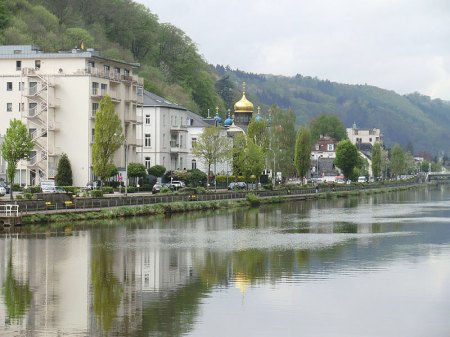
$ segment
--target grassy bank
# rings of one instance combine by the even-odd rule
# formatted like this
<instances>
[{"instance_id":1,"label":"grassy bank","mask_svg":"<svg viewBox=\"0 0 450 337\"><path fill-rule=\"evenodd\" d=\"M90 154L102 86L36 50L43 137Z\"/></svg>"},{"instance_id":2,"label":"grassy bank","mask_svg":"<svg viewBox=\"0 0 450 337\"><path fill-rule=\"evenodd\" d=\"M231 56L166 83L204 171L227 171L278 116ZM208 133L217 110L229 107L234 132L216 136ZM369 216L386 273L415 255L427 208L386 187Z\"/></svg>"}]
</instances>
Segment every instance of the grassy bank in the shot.
<instances>
[{"instance_id":1,"label":"grassy bank","mask_svg":"<svg viewBox=\"0 0 450 337\"><path fill-rule=\"evenodd\" d=\"M127 206L108 208L98 210L70 211L50 214L46 213L40 213L24 215L22 221L24 225L33 224L41 224L57 222L68 222L92 220L122 218L138 216L152 216L206 210L211 210L241 207L257 207L263 204L275 204L294 200L317 199L327 199L358 196L421 188L427 187L423 184L421 185L405 186L371 189L364 189L349 191L326 192L314 194L302 195L288 195L282 196L261 198L253 194L248 194L246 200L229 200L207 201L185 201L153 204L134 206Z\"/></svg>"}]
</instances>

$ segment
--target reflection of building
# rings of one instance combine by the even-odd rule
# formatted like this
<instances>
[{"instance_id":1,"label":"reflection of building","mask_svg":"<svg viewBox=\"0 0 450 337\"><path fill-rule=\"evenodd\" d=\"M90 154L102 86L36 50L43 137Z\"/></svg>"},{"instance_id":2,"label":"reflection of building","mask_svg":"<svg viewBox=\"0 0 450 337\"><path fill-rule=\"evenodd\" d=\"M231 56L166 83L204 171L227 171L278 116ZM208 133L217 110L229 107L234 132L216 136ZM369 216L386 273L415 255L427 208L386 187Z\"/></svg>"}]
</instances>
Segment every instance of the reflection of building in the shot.
<instances>
[{"instance_id":1,"label":"reflection of building","mask_svg":"<svg viewBox=\"0 0 450 337\"><path fill-rule=\"evenodd\" d=\"M15 332L22 331L25 336L26 331L41 331L42 335L53 334L56 330L60 335L77 333L82 334L88 329L89 323L88 309L89 305L89 265L90 261L89 244L89 238L84 232L79 235L68 237L63 240L50 238L36 239L29 238L25 239L12 238L0 240L0 249L3 257L0 261L0 282L3 286L7 274L8 264L10 257L12 262L12 273L14 278L19 284L28 285L31 292L31 302L24 312L25 316L17 321L9 321L10 327L3 326L8 309L3 300L4 296L0 296L0 336L4 331L13 327Z\"/></svg>"},{"instance_id":2,"label":"reflection of building","mask_svg":"<svg viewBox=\"0 0 450 337\"><path fill-rule=\"evenodd\" d=\"M121 121L129 149L129 162L136 162L135 149L141 145L137 144L136 126L139 123L135 112L142 104L143 79L133 75L136 65L104 58L97 52L91 49L85 50L75 49L71 51L54 53L45 53L31 45L18 45L16 46L0 46L0 87L4 88L0 96L0 106L5 107L6 111L2 116L0 127L0 134L4 135L9 121L14 118L22 120L26 125L35 142L35 146L30 160L21 162L18 167L17 182L30 185L38 184L42 179L54 178L58 161L62 153L66 153L71 163L75 186L84 186L92 177L91 147L94 135L95 115L101 99L107 95L111 97L115 109ZM115 166L124 168L124 150L117 151L114 160Z\"/></svg>"}]
</instances>

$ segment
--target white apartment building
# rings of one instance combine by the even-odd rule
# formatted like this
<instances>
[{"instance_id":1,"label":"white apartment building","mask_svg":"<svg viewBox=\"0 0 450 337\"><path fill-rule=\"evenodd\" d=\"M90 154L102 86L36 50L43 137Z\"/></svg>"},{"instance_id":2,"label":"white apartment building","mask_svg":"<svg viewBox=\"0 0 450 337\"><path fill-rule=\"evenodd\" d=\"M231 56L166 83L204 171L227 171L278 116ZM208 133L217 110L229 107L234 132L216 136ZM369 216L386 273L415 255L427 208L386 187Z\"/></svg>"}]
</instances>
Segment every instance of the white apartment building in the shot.
<instances>
[{"instance_id":1,"label":"white apartment building","mask_svg":"<svg viewBox=\"0 0 450 337\"><path fill-rule=\"evenodd\" d=\"M142 118L142 125L137 126L138 134L143 147L137 149L142 161L146 168L156 165L162 165L168 170L198 169L206 173L207 168L204 162L199 158L195 157L192 153L193 146L207 126L216 125L216 121L215 117L204 118L188 110L157 95L144 90L144 100L142 112L142 116L140 116L141 110L138 111L138 118ZM211 172L226 174L227 168L231 173L232 165L222 162L216 164L216 167L211 167ZM219 122L218 126L221 132L220 136L227 137L227 130Z\"/></svg>"},{"instance_id":2,"label":"white apartment building","mask_svg":"<svg viewBox=\"0 0 450 337\"><path fill-rule=\"evenodd\" d=\"M361 144L371 144L372 146L376 143L380 143L383 144L383 136L381 133L380 129L374 128L363 129L361 128L357 128L356 124L353 124L352 128L346 128L348 138L354 145Z\"/></svg>"},{"instance_id":3,"label":"white apartment building","mask_svg":"<svg viewBox=\"0 0 450 337\"><path fill-rule=\"evenodd\" d=\"M114 104L116 112L121 120L127 144L128 162L138 162L137 149L142 145L138 142L137 127L142 121L137 119L137 110L142 109L143 97L143 79L133 74L139 65L102 58L98 52L91 49L85 51L76 49L68 52L46 53L31 45L16 45L12 46L0 46L0 131L0 135L4 135L11 119L19 119L26 124L35 142L35 148L29 161L20 161L15 182L25 185L37 185L42 180L54 178L58 161L62 153L67 154L72 166L74 185L83 186L94 177L92 169L91 146L93 142L96 111L102 98L109 94ZM125 146L114 155L114 164L123 172L125 167Z\"/></svg>"}]
</instances>

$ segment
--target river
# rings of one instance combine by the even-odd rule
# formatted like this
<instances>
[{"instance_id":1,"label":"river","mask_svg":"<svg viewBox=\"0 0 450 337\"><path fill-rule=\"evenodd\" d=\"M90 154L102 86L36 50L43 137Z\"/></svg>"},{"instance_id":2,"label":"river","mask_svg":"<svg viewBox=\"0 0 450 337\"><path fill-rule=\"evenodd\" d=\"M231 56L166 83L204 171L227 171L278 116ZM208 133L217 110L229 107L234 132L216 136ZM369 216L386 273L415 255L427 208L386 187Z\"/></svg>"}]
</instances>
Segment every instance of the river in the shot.
<instances>
[{"instance_id":1,"label":"river","mask_svg":"<svg viewBox=\"0 0 450 337\"><path fill-rule=\"evenodd\" d=\"M7 336L235 336L406 336L450 336L450 187L442 185L415 190L337 199L294 202L251 209L238 209L154 218L141 218L74 224L25 227L13 232L2 232L0 236L0 336Z\"/></svg>"}]
</instances>

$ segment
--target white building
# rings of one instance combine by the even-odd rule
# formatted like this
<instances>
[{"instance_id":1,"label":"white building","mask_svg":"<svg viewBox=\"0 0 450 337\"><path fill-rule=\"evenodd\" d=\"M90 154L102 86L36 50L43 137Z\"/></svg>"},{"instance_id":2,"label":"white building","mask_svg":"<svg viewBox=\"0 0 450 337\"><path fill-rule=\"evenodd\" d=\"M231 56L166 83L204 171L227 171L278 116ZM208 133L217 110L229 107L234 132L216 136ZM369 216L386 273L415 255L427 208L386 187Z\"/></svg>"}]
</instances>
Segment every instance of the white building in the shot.
<instances>
[{"instance_id":1,"label":"white building","mask_svg":"<svg viewBox=\"0 0 450 337\"><path fill-rule=\"evenodd\" d=\"M183 170L198 169L206 173L207 167L200 158L196 158L192 153L193 146L207 126L216 125L216 117L204 118L182 107L148 91L144 91L144 102L142 112L142 126L138 125L137 129L139 137L142 141L143 147L138 149L138 154L146 168L156 165L163 165L168 171L177 170ZM226 174L227 168L231 172L232 166L225 163L220 163L210 169L214 172ZM226 137L228 131L219 124L217 125L221 131L221 136Z\"/></svg>"},{"instance_id":2,"label":"white building","mask_svg":"<svg viewBox=\"0 0 450 337\"><path fill-rule=\"evenodd\" d=\"M15 46L0 46L0 89L3 93L0 97L1 118L0 135L4 135L11 119L20 119L26 124L36 144L30 160L19 162L16 182L25 185L37 185L41 180L54 178L58 161L62 153L67 154L72 166L74 185L83 186L93 178L91 151L95 121L95 114L101 99L106 95L110 96L120 119L127 141L129 162L138 161L136 148L141 146L137 139L137 125L141 123L137 118L137 112L142 106L143 79L132 74L139 65L116 61L101 57L98 52L92 50L82 51L77 49L68 52L44 53L29 44ZM125 168L124 147L114 155L114 163L120 170Z\"/></svg>"},{"instance_id":3,"label":"white building","mask_svg":"<svg viewBox=\"0 0 450 337\"><path fill-rule=\"evenodd\" d=\"M361 128L357 128L356 124L353 124L352 128L346 128L348 138L352 143L356 145L361 144L371 144L372 146L376 143L383 144L383 136L381 133L380 129L374 128L363 129Z\"/></svg>"}]
</instances>

